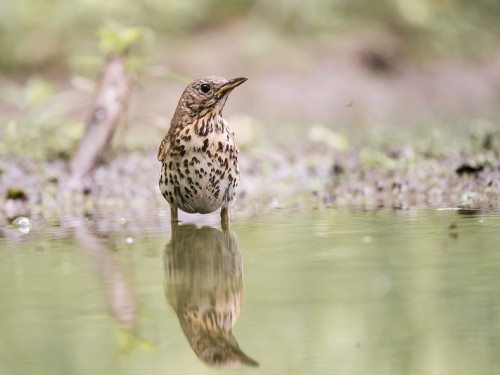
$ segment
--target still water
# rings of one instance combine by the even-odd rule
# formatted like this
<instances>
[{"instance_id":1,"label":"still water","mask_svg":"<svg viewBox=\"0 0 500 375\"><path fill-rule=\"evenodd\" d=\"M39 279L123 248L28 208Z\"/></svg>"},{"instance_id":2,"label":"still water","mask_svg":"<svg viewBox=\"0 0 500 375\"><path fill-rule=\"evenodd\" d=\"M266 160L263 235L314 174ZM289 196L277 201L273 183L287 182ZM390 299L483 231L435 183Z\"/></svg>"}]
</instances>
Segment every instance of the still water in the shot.
<instances>
[{"instance_id":1,"label":"still water","mask_svg":"<svg viewBox=\"0 0 500 375\"><path fill-rule=\"evenodd\" d=\"M214 227L181 226L172 234L167 216L93 218L85 220L66 218L55 224L34 220L30 229L11 227L0 228L0 374L214 374L224 372L247 374L454 374L500 374L500 213L447 211L363 212L324 210L276 212L257 217L236 217L229 233Z\"/></svg>"}]
</instances>

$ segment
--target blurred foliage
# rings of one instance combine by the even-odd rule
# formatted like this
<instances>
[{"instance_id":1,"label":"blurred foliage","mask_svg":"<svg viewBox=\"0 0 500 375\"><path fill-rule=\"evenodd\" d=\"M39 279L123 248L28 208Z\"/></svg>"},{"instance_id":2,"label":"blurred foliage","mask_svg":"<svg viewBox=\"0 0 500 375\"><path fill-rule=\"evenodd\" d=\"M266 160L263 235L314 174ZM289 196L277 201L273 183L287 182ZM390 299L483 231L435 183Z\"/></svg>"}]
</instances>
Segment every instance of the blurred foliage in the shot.
<instances>
[{"instance_id":1,"label":"blurred foliage","mask_svg":"<svg viewBox=\"0 0 500 375\"><path fill-rule=\"evenodd\" d=\"M118 0L101 1L91 0L23 0L11 1L3 0L0 15L0 70L17 70L29 67L44 66L55 63L59 66L66 64L68 55L95 53L95 40L91 37L100 26L110 21L114 21L124 25L146 25L164 38L182 37L207 27L234 20L240 20L248 23L252 30L266 28L288 35L318 35L370 26L381 27L390 31L401 38L405 47L428 53L481 54L497 45L500 32L500 2L496 0L480 0L473 2L446 0L382 0L375 2L367 0L314 0L307 2L292 0L277 2L258 0L231 1L227 0L188 0L184 1L138 0L125 2ZM132 29L120 37L123 43L128 38L134 39L143 32L138 29Z\"/></svg>"},{"instance_id":2,"label":"blurred foliage","mask_svg":"<svg viewBox=\"0 0 500 375\"><path fill-rule=\"evenodd\" d=\"M5 117L0 118L0 153L10 153L43 159L62 158L69 157L77 142L83 134L84 124L81 120L77 120L73 112L82 106L77 92L73 89L62 91L54 82L36 75L31 75L22 83L3 78L0 82L0 102L6 105L7 112ZM77 56L71 59L76 65L100 69L109 55L120 55L124 57L129 71L134 72L147 64L154 39L154 33L149 29L141 27L121 27L114 23L109 23L98 28L97 35L99 42L100 55L84 56ZM72 84L76 87L84 88L89 92L94 92L94 84L81 77L75 77ZM11 114L23 114L18 116Z\"/></svg>"},{"instance_id":3,"label":"blurred foliage","mask_svg":"<svg viewBox=\"0 0 500 375\"><path fill-rule=\"evenodd\" d=\"M261 0L200 0L172 1L150 0L118 1L74 0L70 2L59 0L2 0L0 16L0 75L15 73L14 79L0 78L0 104L2 104L0 122L0 153L28 154L42 158L65 157L70 153L84 129L81 113L88 103L82 101L83 93L93 92L93 82L77 75L71 77L71 89L67 89L67 82L61 82L61 71L70 67L73 73L79 72L81 67L92 67L94 74L101 67L107 54L117 53L127 56L127 66L130 71L139 70L148 64L167 39L185 38L213 27L232 22L244 23L250 41L242 44L254 52L265 46L259 58L266 59L283 41L304 38L310 42L317 38L336 38L351 31L373 29L386 31L397 37L406 52L425 55L450 54L480 56L499 48L500 22L500 2L496 0L480 0L473 2L446 0L382 0L375 2L364 0L314 0L307 2L292 0L273 2ZM343 136L319 125L312 127L309 138L343 151L351 146ZM481 129L474 132L478 147L495 148L498 142L496 133L491 129ZM140 148L144 143L138 144L137 140L149 140L143 128L119 130L118 137L121 141L131 139L133 148ZM432 153L438 155L441 149L440 140ZM153 128L151 138L159 136ZM54 74L45 74L48 66ZM366 134L372 142L374 134ZM299 53L293 48L294 57Z\"/></svg>"},{"instance_id":4,"label":"blurred foliage","mask_svg":"<svg viewBox=\"0 0 500 375\"><path fill-rule=\"evenodd\" d=\"M100 39L100 48L102 53L106 55L113 54L128 55L131 48L148 35L152 35L150 31L142 27L121 28L115 25L111 25L109 26L104 26L99 28L97 33Z\"/></svg>"},{"instance_id":5,"label":"blurred foliage","mask_svg":"<svg viewBox=\"0 0 500 375\"><path fill-rule=\"evenodd\" d=\"M67 157L83 133L83 123L72 116L71 111L81 104L80 99L71 92L64 91L58 92L52 82L37 76L32 76L23 84L4 79L0 83L0 100L7 104L12 113L22 113L22 117L8 116L0 119L0 154L10 153L44 159L49 159L59 157Z\"/></svg>"},{"instance_id":6,"label":"blurred foliage","mask_svg":"<svg viewBox=\"0 0 500 375\"><path fill-rule=\"evenodd\" d=\"M154 46L155 34L152 30L144 27L122 27L115 23L110 23L97 29L97 35L99 39L99 50L105 59L110 55L120 55L125 57L127 68L129 72L133 72L147 66ZM93 61L92 56L82 59L82 56L80 56L72 61L80 63L87 61ZM105 62L98 59L99 68Z\"/></svg>"},{"instance_id":7,"label":"blurred foliage","mask_svg":"<svg viewBox=\"0 0 500 375\"><path fill-rule=\"evenodd\" d=\"M345 152L349 147L349 140L345 136L330 129L320 124L315 124L310 128L309 135L309 139L314 142L324 143L332 149L341 152Z\"/></svg>"}]
</instances>

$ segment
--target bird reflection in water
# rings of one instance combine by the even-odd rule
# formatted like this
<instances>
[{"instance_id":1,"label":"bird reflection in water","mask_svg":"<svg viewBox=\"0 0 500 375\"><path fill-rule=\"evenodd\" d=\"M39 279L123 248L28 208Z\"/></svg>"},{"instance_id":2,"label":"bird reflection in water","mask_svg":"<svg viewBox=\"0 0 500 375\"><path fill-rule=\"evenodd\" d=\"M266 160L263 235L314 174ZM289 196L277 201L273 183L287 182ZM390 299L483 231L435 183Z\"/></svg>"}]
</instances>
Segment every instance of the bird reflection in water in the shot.
<instances>
[{"instance_id":1,"label":"bird reflection in water","mask_svg":"<svg viewBox=\"0 0 500 375\"><path fill-rule=\"evenodd\" d=\"M240 348L232 332L232 328L240 314L243 296L242 262L241 253L235 235L231 232L208 227L198 228L193 225L173 226L172 238L165 251L165 265L166 279L165 290L168 301L178 317L182 329L190 345L197 356L208 365L219 368L229 368L241 364L252 366L258 366L257 362L245 354Z\"/></svg>"}]
</instances>

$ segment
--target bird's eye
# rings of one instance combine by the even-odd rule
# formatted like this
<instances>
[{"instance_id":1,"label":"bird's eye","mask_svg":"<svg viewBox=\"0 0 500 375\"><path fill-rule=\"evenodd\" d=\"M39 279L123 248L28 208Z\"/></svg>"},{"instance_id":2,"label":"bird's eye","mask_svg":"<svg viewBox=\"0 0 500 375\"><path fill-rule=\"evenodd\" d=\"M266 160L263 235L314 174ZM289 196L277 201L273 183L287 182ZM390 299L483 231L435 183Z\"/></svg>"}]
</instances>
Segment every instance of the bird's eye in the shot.
<instances>
[{"instance_id":1,"label":"bird's eye","mask_svg":"<svg viewBox=\"0 0 500 375\"><path fill-rule=\"evenodd\" d=\"M205 83L200 85L200 89L203 93L207 93L211 90L211 86L209 84L205 84Z\"/></svg>"}]
</instances>

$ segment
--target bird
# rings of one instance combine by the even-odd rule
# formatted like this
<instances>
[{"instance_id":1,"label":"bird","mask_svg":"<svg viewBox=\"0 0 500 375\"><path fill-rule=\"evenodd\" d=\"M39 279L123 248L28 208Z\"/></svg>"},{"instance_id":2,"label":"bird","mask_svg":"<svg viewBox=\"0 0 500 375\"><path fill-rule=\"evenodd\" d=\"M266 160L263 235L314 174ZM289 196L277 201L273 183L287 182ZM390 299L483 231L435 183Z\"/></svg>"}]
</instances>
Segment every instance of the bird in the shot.
<instances>
[{"instance_id":1,"label":"bird","mask_svg":"<svg viewBox=\"0 0 500 375\"><path fill-rule=\"evenodd\" d=\"M236 237L231 230L222 231L211 227L198 228L194 225L180 225L173 231L172 238L165 248L164 259L165 281L165 296L176 314L183 332L195 354L207 365L217 368L230 368L241 364L254 367L260 364L243 352L233 334L232 329L241 312L244 292L242 254Z\"/></svg>"},{"instance_id":2,"label":"bird","mask_svg":"<svg viewBox=\"0 0 500 375\"><path fill-rule=\"evenodd\" d=\"M238 154L239 152L234 133L229 124L222 116L222 111L231 91L246 81L246 77L227 79L215 76L209 76L192 81L185 89L180 98L166 135L159 146L157 157L161 164L159 183L161 193L170 206L172 224L178 223L178 209L188 213L206 214L220 209L221 225L223 229L229 229L229 208L234 199L239 180Z\"/></svg>"}]
</instances>

